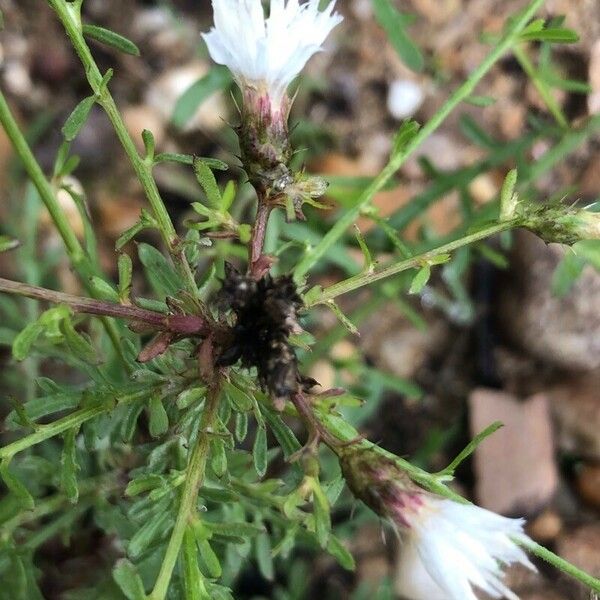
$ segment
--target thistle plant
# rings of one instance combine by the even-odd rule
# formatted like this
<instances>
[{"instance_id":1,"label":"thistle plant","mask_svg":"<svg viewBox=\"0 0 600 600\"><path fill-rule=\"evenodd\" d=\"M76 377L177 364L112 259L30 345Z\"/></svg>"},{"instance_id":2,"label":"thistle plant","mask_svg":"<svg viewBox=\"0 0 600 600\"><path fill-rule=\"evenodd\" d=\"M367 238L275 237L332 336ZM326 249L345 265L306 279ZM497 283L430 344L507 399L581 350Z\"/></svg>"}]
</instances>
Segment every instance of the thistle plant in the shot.
<instances>
[{"instance_id":1,"label":"thistle plant","mask_svg":"<svg viewBox=\"0 0 600 600\"><path fill-rule=\"evenodd\" d=\"M573 39L571 31L535 18L544 0L533 0L508 23L485 59L423 128L409 120L398 130L387 165L315 243L305 243L291 265L280 259L289 245L277 238L270 254L264 248L273 215L281 210L289 227L326 193L326 182L296 167L290 137L291 83L332 32L344 28L335 1L322 8L317 0L271 0L267 18L260 0L213 0L214 28L203 36L212 59L230 69L242 97L236 125L242 169L255 192L256 208L249 223L235 207L238 195L234 181L219 185L228 166L213 158L156 153L154 135L143 132L144 152L140 155L109 89L113 72L101 73L86 40L90 37L135 55L137 47L120 35L82 21L82 0L47 0L82 63L91 91L72 112L63 128L64 139L51 174L44 174L1 93L0 120L31 182L25 206L34 212L40 199L52 219L83 292L79 296L41 287L45 278L23 273L24 282L0 279L3 312L15 313L20 327L3 330L0 343L11 347L14 369L29 368L31 381L7 418L0 455L0 472L7 492L0 506L0 597L41 599L35 553L46 540L73 532L87 520L113 541L109 564L67 597L140 600L231 598L239 576L250 563L271 580L280 561L290 560L297 546L331 554L346 570L354 568L354 559L332 524L332 512L345 489L394 528L404 543L401 576L406 594L415 600L474 598L478 589L496 598L516 598L503 581L505 567L515 562L535 570L532 559L539 557L600 593L600 582L531 540L524 532L524 521L496 515L466 502L448 486L457 467L498 424L486 429L443 471L432 474L364 439L342 414L356 399L344 389L324 389L306 373L310 358L300 351L318 343L302 328L318 305L332 308L343 326L353 331L358 315L346 316L334 302L339 296L367 286L393 285L390 295L422 289L435 266L450 261L453 252L518 227L527 227L548 241L571 243L599 236L596 214L531 201L526 186L600 125L598 118L571 130L561 120L556 150L520 176L510 170L493 210L443 244L414 251L397 235L406 216L382 220L372 206L373 197L461 102L468 100L489 69L510 51L523 59L523 45L533 41L549 43ZM149 206L117 242L118 282L109 282L95 253L94 228L84 208L85 240L78 240L56 197L64 189L78 201L68 177L77 162L69 150L95 104L104 109L148 199ZM365 256L365 269L325 288L310 283L322 259L348 236L348 229L361 214L378 223L397 254L377 267L364 237L357 241ZM169 160L190 166L198 179L200 201L192 206L200 219L176 228L153 177L154 166ZM138 244L139 263L155 299L133 295L134 262L127 251L143 230L157 232L162 245ZM78 372L77 385L60 383L38 374L44 359ZM1 250L21 253L36 239L0 238ZM8 297L29 298L24 316ZM333 474L326 464L323 448L339 463Z\"/></svg>"}]
</instances>

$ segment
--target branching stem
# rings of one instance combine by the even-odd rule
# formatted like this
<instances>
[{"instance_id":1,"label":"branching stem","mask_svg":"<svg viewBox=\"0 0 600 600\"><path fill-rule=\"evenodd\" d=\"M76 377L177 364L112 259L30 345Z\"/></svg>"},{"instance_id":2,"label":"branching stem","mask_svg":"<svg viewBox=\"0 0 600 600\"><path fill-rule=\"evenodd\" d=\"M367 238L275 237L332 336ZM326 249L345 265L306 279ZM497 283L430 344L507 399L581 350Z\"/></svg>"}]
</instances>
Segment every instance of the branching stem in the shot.
<instances>
[{"instance_id":1,"label":"branching stem","mask_svg":"<svg viewBox=\"0 0 600 600\"><path fill-rule=\"evenodd\" d=\"M405 162L431 134L435 132L458 105L473 94L478 83L489 71L498 60L514 47L518 40L519 35L542 5L545 0L533 0L514 22L501 40L469 77L450 97L428 122L418 132L406 145L401 151L392 154L390 160L383 170L363 192L355 205L341 216L322 239L297 265L294 274L296 281L302 281L311 269L344 234L365 208L369 206L374 195L384 187Z\"/></svg>"},{"instance_id":2,"label":"branching stem","mask_svg":"<svg viewBox=\"0 0 600 600\"><path fill-rule=\"evenodd\" d=\"M180 273L187 283L190 293L198 292L194 276L182 248L174 226L160 194L152 173L153 161L141 157L127 129L123 119L107 86L103 84L103 78L83 35L79 7L62 0L47 0L55 11L84 67L89 84L99 103L104 109L115 130L117 136L134 169L149 202L163 239Z\"/></svg>"}]
</instances>

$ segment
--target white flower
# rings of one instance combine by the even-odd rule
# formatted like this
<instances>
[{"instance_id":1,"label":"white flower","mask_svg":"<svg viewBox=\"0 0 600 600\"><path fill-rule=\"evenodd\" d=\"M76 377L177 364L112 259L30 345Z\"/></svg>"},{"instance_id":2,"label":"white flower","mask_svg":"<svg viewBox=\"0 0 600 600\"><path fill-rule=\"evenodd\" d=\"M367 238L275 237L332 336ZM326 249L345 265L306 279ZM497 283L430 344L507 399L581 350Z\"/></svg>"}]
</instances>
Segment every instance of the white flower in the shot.
<instances>
[{"instance_id":1,"label":"white flower","mask_svg":"<svg viewBox=\"0 0 600 600\"><path fill-rule=\"evenodd\" d=\"M319 0L309 0L302 5L296 0L271 0L269 17L265 18L261 0L212 0L214 15L214 28L203 36L213 61L228 66L242 89L249 87L267 95L274 108L280 107L288 86L312 56L321 49L323 43L331 31L343 18L333 11L335 2L331 2L324 11L319 11Z\"/></svg>"},{"instance_id":2,"label":"white flower","mask_svg":"<svg viewBox=\"0 0 600 600\"><path fill-rule=\"evenodd\" d=\"M397 591L411 600L478 600L471 586L475 586L493 598L506 598L510 600L519 599L503 582L503 567L517 562L530 569L535 570L525 553L512 539L529 540L523 532L524 520L507 518L473 505L462 504L427 494L422 494L397 507L399 513L390 515L397 522L403 542L397 584ZM400 523L394 516L401 517Z\"/></svg>"}]
</instances>

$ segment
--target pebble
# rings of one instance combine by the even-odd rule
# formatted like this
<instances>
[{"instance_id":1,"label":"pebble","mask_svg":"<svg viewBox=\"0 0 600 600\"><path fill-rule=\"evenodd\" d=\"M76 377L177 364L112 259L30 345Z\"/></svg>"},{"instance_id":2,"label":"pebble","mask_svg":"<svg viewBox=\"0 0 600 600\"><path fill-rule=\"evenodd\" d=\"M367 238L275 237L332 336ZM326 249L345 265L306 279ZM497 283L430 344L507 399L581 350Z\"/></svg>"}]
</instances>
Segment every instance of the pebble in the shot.
<instances>
[{"instance_id":1,"label":"pebble","mask_svg":"<svg viewBox=\"0 0 600 600\"><path fill-rule=\"evenodd\" d=\"M503 427L485 439L477 448L474 455L474 468L476 476L476 496L483 507L501 514L531 514L548 504L558 487L558 474L554 458L554 449L549 401L546 396L539 394L522 401L507 393L479 387L469 397L471 435L475 436L496 420L503 423Z\"/></svg>"},{"instance_id":2,"label":"pebble","mask_svg":"<svg viewBox=\"0 0 600 600\"><path fill-rule=\"evenodd\" d=\"M421 86L417 83L411 80L405 79L400 79L392 82L389 88L387 100L387 106L390 113L396 120L403 120L413 116L422 105L425 95Z\"/></svg>"},{"instance_id":3,"label":"pebble","mask_svg":"<svg viewBox=\"0 0 600 600\"><path fill-rule=\"evenodd\" d=\"M580 496L584 501L595 508L600 510L600 464L585 464L580 470L577 475L576 486Z\"/></svg>"}]
</instances>

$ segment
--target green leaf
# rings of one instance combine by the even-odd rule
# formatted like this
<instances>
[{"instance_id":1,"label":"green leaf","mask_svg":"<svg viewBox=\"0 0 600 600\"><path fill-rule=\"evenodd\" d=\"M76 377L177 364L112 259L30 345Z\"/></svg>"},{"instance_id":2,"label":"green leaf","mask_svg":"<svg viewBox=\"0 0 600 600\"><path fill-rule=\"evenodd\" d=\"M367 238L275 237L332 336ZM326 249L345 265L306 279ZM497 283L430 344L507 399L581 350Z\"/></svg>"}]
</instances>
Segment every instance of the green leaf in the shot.
<instances>
[{"instance_id":1,"label":"green leaf","mask_svg":"<svg viewBox=\"0 0 600 600\"><path fill-rule=\"evenodd\" d=\"M176 400L176 404L179 409L183 410L205 398L206 394L206 387L198 387L196 388L192 388L185 390L178 395Z\"/></svg>"},{"instance_id":2,"label":"green leaf","mask_svg":"<svg viewBox=\"0 0 600 600\"><path fill-rule=\"evenodd\" d=\"M181 287L180 282L171 265L159 250L148 244L144 243L140 243L138 247L138 254L149 280L153 285L158 293L164 295L176 295Z\"/></svg>"},{"instance_id":3,"label":"green leaf","mask_svg":"<svg viewBox=\"0 0 600 600\"><path fill-rule=\"evenodd\" d=\"M200 159L195 159L193 165L196 176L207 197L208 204L212 209L221 211L222 207L222 197L213 173L209 166L205 162Z\"/></svg>"},{"instance_id":4,"label":"green leaf","mask_svg":"<svg viewBox=\"0 0 600 600\"><path fill-rule=\"evenodd\" d=\"M192 527L188 526L185 532L183 542L183 563L185 595L185 600L211 600L206 589L204 579L199 568L197 554L196 543Z\"/></svg>"},{"instance_id":5,"label":"green leaf","mask_svg":"<svg viewBox=\"0 0 600 600\"><path fill-rule=\"evenodd\" d=\"M81 395L78 393L64 393L60 392L55 394L46 395L30 400L23 406L27 418L35 422L40 419L49 415L66 410L72 410L78 407ZM6 424L8 428L13 429L17 424L17 415L11 411L6 420Z\"/></svg>"},{"instance_id":6,"label":"green leaf","mask_svg":"<svg viewBox=\"0 0 600 600\"><path fill-rule=\"evenodd\" d=\"M247 436L248 428L248 417L247 413L243 412L237 412L235 419L235 436L238 442L243 442Z\"/></svg>"},{"instance_id":7,"label":"green leaf","mask_svg":"<svg viewBox=\"0 0 600 600\"><path fill-rule=\"evenodd\" d=\"M127 253L121 253L118 258L119 290L119 300L124 301L129 300L132 282L132 270L133 268L131 259Z\"/></svg>"},{"instance_id":8,"label":"green leaf","mask_svg":"<svg viewBox=\"0 0 600 600\"><path fill-rule=\"evenodd\" d=\"M45 328L38 322L34 322L29 324L18 334L13 343L12 348L12 353L15 360L22 361L30 354L32 346L43 332Z\"/></svg>"},{"instance_id":9,"label":"green leaf","mask_svg":"<svg viewBox=\"0 0 600 600\"><path fill-rule=\"evenodd\" d=\"M99 299L115 303L119 303L119 295L112 285L107 282L103 279L97 276L92 276L90 279L90 285L94 292L98 295Z\"/></svg>"},{"instance_id":10,"label":"green leaf","mask_svg":"<svg viewBox=\"0 0 600 600\"><path fill-rule=\"evenodd\" d=\"M162 401L159 397L155 396L150 399L148 408L149 410L149 427L150 435L154 438L160 437L168 431L169 425L169 421L168 416L164 407Z\"/></svg>"},{"instance_id":11,"label":"green leaf","mask_svg":"<svg viewBox=\"0 0 600 600\"><path fill-rule=\"evenodd\" d=\"M10 459L0 462L0 475L9 491L16 497L22 510L31 510L36 506L33 498L22 482L10 471L9 467Z\"/></svg>"},{"instance_id":12,"label":"green leaf","mask_svg":"<svg viewBox=\"0 0 600 600\"><path fill-rule=\"evenodd\" d=\"M69 142L73 141L77 136L87 120L91 110L96 101L96 96L89 96L81 101L75 108L66 121L61 131L66 141Z\"/></svg>"},{"instance_id":13,"label":"green leaf","mask_svg":"<svg viewBox=\"0 0 600 600\"><path fill-rule=\"evenodd\" d=\"M81 334L77 332L70 318L64 318L61 324L61 329L64 335L66 343L77 357L91 364L99 364L98 353L91 343Z\"/></svg>"},{"instance_id":14,"label":"green leaf","mask_svg":"<svg viewBox=\"0 0 600 600\"><path fill-rule=\"evenodd\" d=\"M128 600L146 600L146 596L143 584L135 566L126 559L120 559L117 563L112 573L113 579L119 587Z\"/></svg>"},{"instance_id":15,"label":"green leaf","mask_svg":"<svg viewBox=\"0 0 600 600\"><path fill-rule=\"evenodd\" d=\"M214 472L219 478L223 477L227 471L227 460L224 443L221 438L215 438L211 440L211 465Z\"/></svg>"},{"instance_id":16,"label":"green leaf","mask_svg":"<svg viewBox=\"0 0 600 600\"><path fill-rule=\"evenodd\" d=\"M498 147L498 143L484 130L483 130L473 118L468 115L463 115L460 119L460 128L463 134L472 142L476 145L486 149L493 149Z\"/></svg>"},{"instance_id":17,"label":"green leaf","mask_svg":"<svg viewBox=\"0 0 600 600\"><path fill-rule=\"evenodd\" d=\"M266 580L271 581L274 579L274 569L272 553L271 542L269 535L265 532L258 535L255 541L255 554L259 569L260 572Z\"/></svg>"},{"instance_id":18,"label":"green leaf","mask_svg":"<svg viewBox=\"0 0 600 600\"><path fill-rule=\"evenodd\" d=\"M211 169L216 170L225 171L229 169L228 164L218 159L206 157L198 157L190 154L172 153L161 153L155 157L154 162L156 164L163 162L173 162L192 166L195 160L200 160L208 165Z\"/></svg>"},{"instance_id":19,"label":"green leaf","mask_svg":"<svg viewBox=\"0 0 600 600\"><path fill-rule=\"evenodd\" d=\"M395 134L393 143L392 154L394 156L402 153L418 133L420 126L416 121L408 120L403 122L396 134Z\"/></svg>"},{"instance_id":20,"label":"green leaf","mask_svg":"<svg viewBox=\"0 0 600 600\"><path fill-rule=\"evenodd\" d=\"M414 71L421 71L424 66L424 59L421 52L408 35L406 29L413 21L412 16L399 12L394 6L390 0L373 0L372 4L376 19L381 27L384 29L391 43L400 57L407 67Z\"/></svg>"},{"instance_id":21,"label":"green leaf","mask_svg":"<svg viewBox=\"0 0 600 600\"><path fill-rule=\"evenodd\" d=\"M224 89L230 85L232 80L229 70L223 67L213 67L208 74L190 86L182 95L177 102L171 119L174 125L180 128L184 128L194 115L201 104L213 94L219 90Z\"/></svg>"},{"instance_id":22,"label":"green leaf","mask_svg":"<svg viewBox=\"0 0 600 600\"><path fill-rule=\"evenodd\" d=\"M487 107L492 105L496 103L497 99L490 96L480 95L472 95L465 99L464 102L478 107Z\"/></svg>"},{"instance_id":23,"label":"green leaf","mask_svg":"<svg viewBox=\"0 0 600 600\"><path fill-rule=\"evenodd\" d=\"M61 457L61 487L68 499L72 504L76 504L78 500L79 494L77 479L77 472L79 469L76 456L76 438L79 428L77 427L69 430L64 434L64 438L63 449Z\"/></svg>"},{"instance_id":24,"label":"green leaf","mask_svg":"<svg viewBox=\"0 0 600 600\"><path fill-rule=\"evenodd\" d=\"M352 554L348 551L337 537L331 535L328 543L327 550L338 562L344 569L351 571L355 571L355 562Z\"/></svg>"},{"instance_id":25,"label":"green leaf","mask_svg":"<svg viewBox=\"0 0 600 600\"><path fill-rule=\"evenodd\" d=\"M347 317L339 306L333 300L329 300L326 304L332 311L336 316L340 322L350 333L354 335L358 335L359 333L358 327Z\"/></svg>"},{"instance_id":26,"label":"green leaf","mask_svg":"<svg viewBox=\"0 0 600 600\"><path fill-rule=\"evenodd\" d=\"M144 144L145 154L146 159L152 162L155 160L155 139L153 133L147 129L142 130L142 139Z\"/></svg>"},{"instance_id":27,"label":"green leaf","mask_svg":"<svg viewBox=\"0 0 600 600\"><path fill-rule=\"evenodd\" d=\"M129 556L135 559L139 558L149 547L154 541L163 537L167 530L172 517L171 512L167 510L167 506L163 506L161 510L154 514L138 529L129 542L127 548L127 552Z\"/></svg>"},{"instance_id":28,"label":"green leaf","mask_svg":"<svg viewBox=\"0 0 600 600\"><path fill-rule=\"evenodd\" d=\"M580 38L578 34L574 31L566 28L548 28L535 31L523 31L519 37L523 41L537 41L551 43L562 43L569 44L578 42Z\"/></svg>"},{"instance_id":29,"label":"green leaf","mask_svg":"<svg viewBox=\"0 0 600 600\"><path fill-rule=\"evenodd\" d=\"M283 420L279 414L269 410L264 410L263 414L268 423L271 430L283 452L285 459L289 459L292 455L301 449L301 445L293 432Z\"/></svg>"},{"instance_id":30,"label":"green leaf","mask_svg":"<svg viewBox=\"0 0 600 600\"><path fill-rule=\"evenodd\" d=\"M198 558L207 575L214 578L220 578L222 574L222 568L219 559L213 550L208 540L196 537L196 543L198 547Z\"/></svg>"},{"instance_id":31,"label":"green leaf","mask_svg":"<svg viewBox=\"0 0 600 600\"><path fill-rule=\"evenodd\" d=\"M140 494L163 486L166 482L165 478L160 475L154 474L147 474L136 478L129 482L125 490L125 495L132 497Z\"/></svg>"},{"instance_id":32,"label":"green leaf","mask_svg":"<svg viewBox=\"0 0 600 600\"><path fill-rule=\"evenodd\" d=\"M20 244L19 240L14 239L4 235L0 235L0 253L12 250L17 248Z\"/></svg>"},{"instance_id":33,"label":"green leaf","mask_svg":"<svg viewBox=\"0 0 600 600\"><path fill-rule=\"evenodd\" d=\"M131 41L125 37L117 33L105 28L93 25L85 24L82 29L84 36L91 38L124 53L136 56L140 56L140 52L137 46Z\"/></svg>"},{"instance_id":34,"label":"green leaf","mask_svg":"<svg viewBox=\"0 0 600 600\"><path fill-rule=\"evenodd\" d=\"M253 406L252 398L244 391L232 384L231 382L225 381L223 387L223 388L234 408L240 412L246 412L251 410Z\"/></svg>"},{"instance_id":35,"label":"green leaf","mask_svg":"<svg viewBox=\"0 0 600 600\"><path fill-rule=\"evenodd\" d=\"M266 428L259 426L256 431L254 444L253 447L253 456L255 469L260 478L265 475L267 468L267 437Z\"/></svg>"},{"instance_id":36,"label":"green leaf","mask_svg":"<svg viewBox=\"0 0 600 600\"><path fill-rule=\"evenodd\" d=\"M313 489L313 494L314 504L313 512L315 523L315 533L320 546L323 548L327 547L331 530L331 523L329 503L326 496L322 490L318 481L315 481Z\"/></svg>"},{"instance_id":37,"label":"green leaf","mask_svg":"<svg viewBox=\"0 0 600 600\"><path fill-rule=\"evenodd\" d=\"M409 289L409 294L419 294L423 290L425 286L428 282L431 276L431 268L429 265L425 265L418 271L413 280Z\"/></svg>"}]
</instances>

